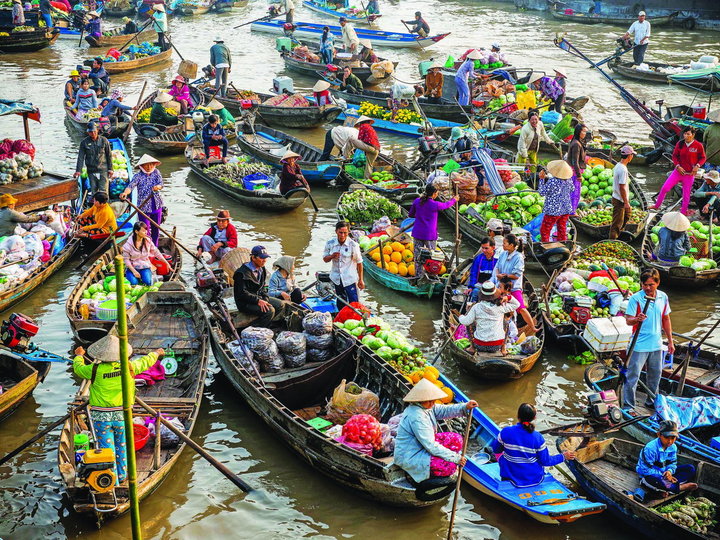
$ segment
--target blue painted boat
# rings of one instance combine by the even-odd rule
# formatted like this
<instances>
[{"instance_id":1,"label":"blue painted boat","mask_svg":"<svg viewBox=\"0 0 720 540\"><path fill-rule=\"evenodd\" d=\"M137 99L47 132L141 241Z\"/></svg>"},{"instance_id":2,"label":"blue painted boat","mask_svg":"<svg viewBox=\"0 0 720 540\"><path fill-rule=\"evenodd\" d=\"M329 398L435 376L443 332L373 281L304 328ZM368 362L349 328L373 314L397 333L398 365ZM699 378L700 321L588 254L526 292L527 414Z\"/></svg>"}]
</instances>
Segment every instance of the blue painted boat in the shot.
<instances>
[{"instance_id":1,"label":"blue painted boat","mask_svg":"<svg viewBox=\"0 0 720 540\"><path fill-rule=\"evenodd\" d=\"M123 178L114 178L110 180L110 192L111 201L119 199L113 195L113 183L118 182L118 188L122 187L122 190L129 183L133 175L133 166L125 144L121 138L113 138L109 140L111 147L111 151L119 151L125 156L126 162L126 166L124 170L127 174L127 179ZM132 229L137 218L137 213L131 220L120 229L116 235L119 239L123 239L132 232ZM122 224L129 216L129 211L116 217L118 225ZM137 190L133 190L130 196L130 200L135 204L143 201L136 201ZM122 232L122 235L117 234Z\"/></svg>"},{"instance_id":2,"label":"blue painted boat","mask_svg":"<svg viewBox=\"0 0 720 540\"><path fill-rule=\"evenodd\" d=\"M75 28L63 26L57 26L55 27L59 32L58 39L69 40L74 39L80 41L81 31ZM66 21L71 20L73 17L58 10L53 12L58 24L73 24ZM101 17L103 14L104 6L104 2L98 2L95 10ZM58 13L62 13L62 21L58 17Z\"/></svg>"},{"instance_id":3,"label":"blue painted boat","mask_svg":"<svg viewBox=\"0 0 720 540\"><path fill-rule=\"evenodd\" d=\"M303 0L303 6L311 10L333 18L338 19L341 17L345 17L349 22L359 24L369 24L381 16L380 14L359 15L359 16L344 12L335 10L327 6L327 3L322 1L318 2L311 0Z\"/></svg>"},{"instance_id":4,"label":"blue painted boat","mask_svg":"<svg viewBox=\"0 0 720 540\"><path fill-rule=\"evenodd\" d=\"M414 34L399 32L391 32L376 30L356 28L356 34L360 40L368 40L375 46L380 46L396 48L419 48L423 49L430 46L446 37L450 32L422 38ZM305 38L319 42L324 27L328 26L334 37L341 41L342 35L340 26L333 26L320 23L296 22L293 34L295 38ZM251 30L259 32L281 35L286 35L283 27L285 23L284 19L280 20L275 19L267 21L259 21L252 23Z\"/></svg>"},{"instance_id":5,"label":"blue painted boat","mask_svg":"<svg viewBox=\"0 0 720 540\"><path fill-rule=\"evenodd\" d=\"M582 517L603 512L607 505L588 501L569 489L547 472L541 484L530 488L516 488L511 482L500 479L499 464L489 460L492 455L491 444L498 436L500 428L478 407L473 410L473 422L468 446L471 451L463 471L463 480L480 491L510 506L543 523L556 524L572 522ZM454 392L454 401L463 402L470 399L442 373L438 379Z\"/></svg>"},{"instance_id":6,"label":"blue painted boat","mask_svg":"<svg viewBox=\"0 0 720 540\"><path fill-rule=\"evenodd\" d=\"M373 118L374 121L373 126L376 130L379 130L415 138L419 138L422 134L423 125L417 124L409 124ZM352 105L348 105L344 112L337 117L335 121L343 122L348 118L352 118L356 120L360 115L358 106ZM463 124L442 120L432 119L428 118L428 121L436 128L445 128L450 129L456 126L460 126Z\"/></svg>"}]
</instances>

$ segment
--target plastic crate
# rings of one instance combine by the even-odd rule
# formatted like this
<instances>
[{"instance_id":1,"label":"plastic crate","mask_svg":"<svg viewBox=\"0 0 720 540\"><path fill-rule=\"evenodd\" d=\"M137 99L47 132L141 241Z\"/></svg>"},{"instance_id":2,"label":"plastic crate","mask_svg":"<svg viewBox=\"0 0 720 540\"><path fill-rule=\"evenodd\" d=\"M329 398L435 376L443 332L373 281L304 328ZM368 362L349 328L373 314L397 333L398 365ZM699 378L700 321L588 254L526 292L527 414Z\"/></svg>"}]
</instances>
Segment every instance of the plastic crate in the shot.
<instances>
[{"instance_id":1,"label":"plastic crate","mask_svg":"<svg viewBox=\"0 0 720 540\"><path fill-rule=\"evenodd\" d=\"M320 312L334 313L338 311L337 302L331 299L327 300L322 298L316 297L309 297L300 305L308 309Z\"/></svg>"}]
</instances>

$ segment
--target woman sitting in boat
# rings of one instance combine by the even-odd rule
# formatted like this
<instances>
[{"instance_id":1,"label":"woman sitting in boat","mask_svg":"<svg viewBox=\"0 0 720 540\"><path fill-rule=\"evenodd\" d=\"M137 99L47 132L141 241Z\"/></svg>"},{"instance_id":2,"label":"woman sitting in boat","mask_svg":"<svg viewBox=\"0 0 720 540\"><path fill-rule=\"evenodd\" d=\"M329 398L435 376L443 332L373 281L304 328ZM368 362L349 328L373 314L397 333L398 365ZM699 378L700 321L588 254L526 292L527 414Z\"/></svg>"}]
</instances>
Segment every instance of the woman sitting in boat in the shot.
<instances>
[{"instance_id":1,"label":"woman sitting in boat","mask_svg":"<svg viewBox=\"0 0 720 540\"><path fill-rule=\"evenodd\" d=\"M122 381L121 377L119 340L116 336L108 335L89 346L87 353L94 361L89 361L84 358L85 350L81 347L76 348L73 363L73 371L79 378L91 380L89 395L90 420L94 429L97 447L113 449L115 457L115 466L118 484L125 482L127 476L125 434L123 412ZM148 370L163 358L165 353L163 349L156 350L129 362L130 371L136 375ZM131 403L134 399L135 388L133 384L130 390ZM128 359L132 354L132 347L128 344Z\"/></svg>"},{"instance_id":2,"label":"woman sitting in boat","mask_svg":"<svg viewBox=\"0 0 720 540\"><path fill-rule=\"evenodd\" d=\"M691 248L689 237L687 231L690 227L690 222L685 215L679 212L669 212L663 216L662 221L665 225L658 232L658 244L655 250L655 255L660 263L666 263L677 264L681 257L685 255Z\"/></svg>"},{"instance_id":3,"label":"woman sitting in boat","mask_svg":"<svg viewBox=\"0 0 720 540\"><path fill-rule=\"evenodd\" d=\"M150 123L168 126L173 126L178 124L178 117L167 112L164 105L168 103L174 98L165 92L161 92L154 98L150 116Z\"/></svg>"},{"instance_id":4,"label":"woman sitting in boat","mask_svg":"<svg viewBox=\"0 0 720 540\"><path fill-rule=\"evenodd\" d=\"M206 106L210 111L218 117L220 124L223 128L228 129L234 130L235 123L235 119L225 106L217 100L213 99Z\"/></svg>"},{"instance_id":5,"label":"woman sitting in boat","mask_svg":"<svg viewBox=\"0 0 720 540\"><path fill-rule=\"evenodd\" d=\"M447 405L438 405L436 401L447 397L444 392L427 379L423 378L402 399L409 404L405 410L397 430L394 453L394 463L407 472L417 484L427 480L433 475L431 469L443 468L437 466L447 462L464 466L467 459L459 453L452 451L436 441L439 421L465 415L466 411L477 407L475 400Z\"/></svg>"},{"instance_id":6,"label":"woman sitting in boat","mask_svg":"<svg viewBox=\"0 0 720 540\"><path fill-rule=\"evenodd\" d=\"M473 324L475 328L473 339L473 344L475 351L483 353L496 353L501 351L505 340L504 321L505 313L514 312L520 308L520 304L516 298L509 294L503 294L492 281L487 281L482 284L478 298L478 302L473 305L467 313L458 316L459 323L468 327Z\"/></svg>"},{"instance_id":7,"label":"woman sitting in boat","mask_svg":"<svg viewBox=\"0 0 720 540\"><path fill-rule=\"evenodd\" d=\"M98 13L94 11L90 11L87 15L89 17L89 21L85 26L85 30L90 38L94 38L96 40L102 37L102 22Z\"/></svg>"},{"instance_id":8,"label":"woman sitting in boat","mask_svg":"<svg viewBox=\"0 0 720 540\"><path fill-rule=\"evenodd\" d=\"M362 93L363 89L364 89L362 81L358 77L352 73L352 69L350 66L346 66L343 71L343 75L340 81L340 90L350 93L355 94Z\"/></svg>"},{"instance_id":9,"label":"woman sitting in boat","mask_svg":"<svg viewBox=\"0 0 720 540\"><path fill-rule=\"evenodd\" d=\"M80 230L76 235L80 237L87 237L91 235L112 234L117 228L117 224L116 217L112 208L108 203L108 195L103 192L98 192L93 195L93 205L78 216L76 220L80 226Z\"/></svg>"},{"instance_id":10,"label":"woman sitting in boat","mask_svg":"<svg viewBox=\"0 0 720 540\"><path fill-rule=\"evenodd\" d=\"M122 101L124 96L121 90L115 88L109 98L104 98L100 101L100 105L102 108L101 116L109 118L112 117L116 117L119 122L130 122L130 116L126 113L129 111L135 110L135 107L123 104Z\"/></svg>"},{"instance_id":11,"label":"woman sitting in boat","mask_svg":"<svg viewBox=\"0 0 720 540\"><path fill-rule=\"evenodd\" d=\"M71 108L76 111L76 118L79 120L83 120L87 112L98 107L98 101L96 93L93 89L90 88L90 81L87 79L83 79L81 83L80 87L76 94L75 100Z\"/></svg>"},{"instance_id":12,"label":"woman sitting in boat","mask_svg":"<svg viewBox=\"0 0 720 540\"><path fill-rule=\"evenodd\" d=\"M12 9L12 24L15 26L21 26L25 25L25 20L24 11L22 3L22 0L13 0Z\"/></svg>"},{"instance_id":13,"label":"woman sitting in boat","mask_svg":"<svg viewBox=\"0 0 720 540\"><path fill-rule=\"evenodd\" d=\"M70 73L70 78L66 81L65 86L64 96L68 106L75 102L77 92L80 88L80 73L76 70L72 70Z\"/></svg>"},{"instance_id":14,"label":"woman sitting in boat","mask_svg":"<svg viewBox=\"0 0 720 540\"><path fill-rule=\"evenodd\" d=\"M321 107L328 105L333 105L332 97L329 91L331 85L329 82L322 80L317 81L312 90L313 92L313 96L315 99L318 106Z\"/></svg>"},{"instance_id":15,"label":"woman sitting in boat","mask_svg":"<svg viewBox=\"0 0 720 540\"><path fill-rule=\"evenodd\" d=\"M544 467L556 466L566 460L575 460L575 452L567 451L562 454L550 456L547 445L542 435L535 431L534 421L536 417L536 410L534 406L524 402L518 409L518 423L502 429L493 445L493 449L496 454L501 454L498 458L501 479L509 481L516 487L523 488L535 486L542 483L545 473Z\"/></svg>"},{"instance_id":16,"label":"woman sitting in boat","mask_svg":"<svg viewBox=\"0 0 720 540\"><path fill-rule=\"evenodd\" d=\"M290 256L282 256L277 259L273 265L275 269L274 273L270 277L268 288L268 293L271 297L295 303L302 303L306 297L296 283L294 274L295 266L294 267L295 258Z\"/></svg>"},{"instance_id":17,"label":"woman sitting in boat","mask_svg":"<svg viewBox=\"0 0 720 540\"><path fill-rule=\"evenodd\" d=\"M34 223L40 221L42 214L39 214L30 216L14 210L17 200L10 194L0 194L0 237L10 236L15 234L14 232L17 225L21 223Z\"/></svg>"},{"instance_id":18,"label":"woman sitting in boat","mask_svg":"<svg viewBox=\"0 0 720 540\"><path fill-rule=\"evenodd\" d=\"M219 123L219 118L213 114L208 117L208 122L202 127L202 138L205 155L205 159L204 163L208 165L212 147L222 147L222 162L226 164L228 160L227 155L228 147L229 143L223 128Z\"/></svg>"},{"instance_id":19,"label":"woman sitting in boat","mask_svg":"<svg viewBox=\"0 0 720 540\"><path fill-rule=\"evenodd\" d=\"M423 89L420 85L412 86L398 82L393 84L390 90L390 94L388 98L388 107L391 111L391 121L396 122L395 117L399 109L407 107L412 99L423 95Z\"/></svg>"},{"instance_id":20,"label":"woman sitting in boat","mask_svg":"<svg viewBox=\"0 0 720 540\"><path fill-rule=\"evenodd\" d=\"M157 168L162 162L145 153L135 165L139 170L134 174L130 182L119 197L124 200L133 190L137 188L137 204L141 204L140 209L145 215L139 215L138 220L143 222L147 225L153 244L157 247L159 238L159 229L151 222L160 223L162 219L163 200L159 192L164 187L162 175Z\"/></svg>"},{"instance_id":21,"label":"woman sitting in boat","mask_svg":"<svg viewBox=\"0 0 720 540\"><path fill-rule=\"evenodd\" d=\"M363 62L369 66L378 62L379 58L375 55L372 44L370 40L365 39L360 41L362 48L360 52L359 57L360 61Z\"/></svg>"},{"instance_id":22,"label":"woman sitting in boat","mask_svg":"<svg viewBox=\"0 0 720 540\"><path fill-rule=\"evenodd\" d=\"M168 92L168 95L172 96L175 101L179 103L181 107L181 114L187 114L193 107L192 101L189 88L185 80L182 76L178 75L171 81L171 87Z\"/></svg>"},{"instance_id":23,"label":"woman sitting in boat","mask_svg":"<svg viewBox=\"0 0 720 540\"><path fill-rule=\"evenodd\" d=\"M279 190L282 195L286 195L289 192L295 189L302 188L310 190L309 184L303 175L300 167L297 161L301 156L295 152L287 151L282 157L281 162L283 166L280 175L280 179Z\"/></svg>"},{"instance_id":24,"label":"woman sitting in boat","mask_svg":"<svg viewBox=\"0 0 720 540\"><path fill-rule=\"evenodd\" d=\"M122 21L125 25L123 28L123 34L128 35L134 34L138 32L138 27L136 22L129 17L122 17Z\"/></svg>"},{"instance_id":25,"label":"woman sitting in boat","mask_svg":"<svg viewBox=\"0 0 720 540\"><path fill-rule=\"evenodd\" d=\"M441 70L444 66L441 62L437 62L431 65L425 77L425 93L428 103L440 104L441 103L444 84L444 77Z\"/></svg>"},{"instance_id":26,"label":"woman sitting in boat","mask_svg":"<svg viewBox=\"0 0 720 540\"><path fill-rule=\"evenodd\" d=\"M334 38L330 31L329 26L323 27L323 32L321 36L319 52L323 63L327 65L332 64L334 59L335 50L334 45Z\"/></svg>"},{"instance_id":27,"label":"woman sitting in boat","mask_svg":"<svg viewBox=\"0 0 720 540\"><path fill-rule=\"evenodd\" d=\"M507 234L503 240L503 250L499 255L492 279L495 284L499 284L502 278L510 278L513 282L512 295L518 302L520 306L518 312L523 318L527 326L525 331L526 335L533 335L537 333L537 329L533 318L526 306L524 301L523 292L524 256L522 252L522 242L513 234Z\"/></svg>"},{"instance_id":28,"label":"woman sitting in boat","mask_svg":"<svg viewBox=\"0 0 720 540\"><path fill-rule=\"evenodd\" d=\"M122 253L126 268L125 277L132 285L136 285L141 281L143 285L152 286L153 264L150 258L156 258L163 262L164 256L149 238L147 225L142 221L138 221L134 224L132 234L130 239L123 244Z\"/></svg>"}]
</instances>

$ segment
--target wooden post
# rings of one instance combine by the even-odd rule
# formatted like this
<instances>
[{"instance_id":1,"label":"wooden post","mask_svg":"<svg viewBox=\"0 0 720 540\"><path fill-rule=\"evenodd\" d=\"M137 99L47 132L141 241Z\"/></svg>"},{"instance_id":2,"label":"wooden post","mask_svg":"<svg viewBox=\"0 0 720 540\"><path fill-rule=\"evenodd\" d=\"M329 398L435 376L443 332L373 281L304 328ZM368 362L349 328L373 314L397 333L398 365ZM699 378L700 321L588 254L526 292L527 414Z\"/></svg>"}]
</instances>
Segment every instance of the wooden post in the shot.
<instances>
[{"instance_id":1,"label":"wooden post","mask_svg":"<svg viewBox=\"0 0 720 540\"><path fill-rule=\"evenodd\" d=\"M161 422L160 417L161 413L159 407L155 416L155 436L154 459L154 469L156 470L160 468L161 437Z\"/></svg>"},{"instance_id":2,"label":"wooden post","mask_svg":"<svg viewBox=\"0 0 720 540\"><path fill-rule=\"evenodd\" d=\"M29 143L30 141L30 134L28 117L28 113L23 113L22 117L23 121L23 126L24 130L25 138Z\"/></svg>"}]
</instances>

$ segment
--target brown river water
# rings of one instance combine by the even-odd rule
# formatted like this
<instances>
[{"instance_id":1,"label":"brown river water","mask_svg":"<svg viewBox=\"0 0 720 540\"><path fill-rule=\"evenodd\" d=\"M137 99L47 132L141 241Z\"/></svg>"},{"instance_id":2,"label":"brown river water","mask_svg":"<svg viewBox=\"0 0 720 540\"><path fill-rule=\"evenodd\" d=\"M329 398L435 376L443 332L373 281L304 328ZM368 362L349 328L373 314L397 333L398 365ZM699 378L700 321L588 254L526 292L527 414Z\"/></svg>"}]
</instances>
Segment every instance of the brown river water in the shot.
<instances>
[{"instance_id":1,"label":"brown river water","mask_svg":"<svg viewBox=\"0 0 720 540\"><path fill-rule=\"evenodd\" d=\"M253 414L213 364L193 438L258 490L246 496L188 448L169 477L141 506L145 538L357 538L438 539L446 536L451 503L418 511L385 508L356 496L305 465ZM614 51L614 39L623 29L607 26L563 25L538 12L517 12L506 5L458 0L382 1L381 29L402 30L399 18L409 19L420 8L435 32L453 31L449 37L428 50L380 50L381 55L400 60L398 79L416 81L418 61L500 41L516 67L564 68L569 76L569 94L591 97L583 112L589 124L615 132L621 140L647 141L648 128L599 74L552 44L556 32L567 32L569 39L596 60ZM279 216L260 213L228 200L193 176L182 157L163 158L164 196L180 240L192 246L218 208L229 208L243 245L264 244L273 257L285 254L297 257L299 280L309 283L315 271L325 266L320 255L325 242L332 237L337 188L316 188L313 192L321 211L315 213L309 205ZM101 531L73 514L63 493L56 462L57 431L0 468L0 539L76 538L130 538L130 520L126 516L105 525ZM62 87L73 66L92 55L74 41L63 41L37 53L0 56L3 98L25 98L41 108L44 123L32 125L32 138L47 168L70 173L75 162L78 137L63 124ZM549 346L533 370L519 381L486 384L461 371L448 360L441 360L439 366L498 423L510 423L520 401L537 403L540 428L575 419L584 390L581 367L568 362L563 351ZM169 20L175 43L184 56L206 66L213 37L220 33L233 52L233 79L237 87L266 92L276 74L293 75L297 89L309 89L315 81L284 72L282 60L274 49L274 36L251 33L248 25L234 31L231 27L263 15L268 4L258 1L231 13ZM464 485L459 502L455 533L461 538L552 539L633 538L634 532L616 523L610 514L589 517L562 528L542 525ZM0 425L0 455L5 454L62 414L78 387L70 368L55 363L47 379L21 409ZM421 345L429 356L441 343L440 304L394 293L369 279L362 300ZM13 309L39 319L42 327L36 343L63 355L75 348L64 310L65 299L80 277L71 262L31 297ZM647 59L682 63L706 54L718 54L718 33L655 29ZM717 287L700 290L670 291L675 330L699 335L713 322L719 299ZM175 73L169 64L113 77L113 86L124 89L128 103L134 103L146 79L149 91L168 83ZM662 98L669 104L690 103L694 93L683 89L624 81L629 89L649 102ZM416 154L414 141L380 134L382 144L397 158L410 161ZM667 166L631 169L652 193L663 179ZM2 137L22 137L21 123L16 117L0 117ZM319 128L299 135L322 147L324 131ZM444 245L451 245L454 231L443 221L439 232ZM297 8L296 21L321 19L307 9ZM192 261L186 256L183 277L192 278ZM546 276L538 274L530 277L538 287ZM136 145L132 149L136 158L145 151Z\"/></svg>"}]
</instances>

